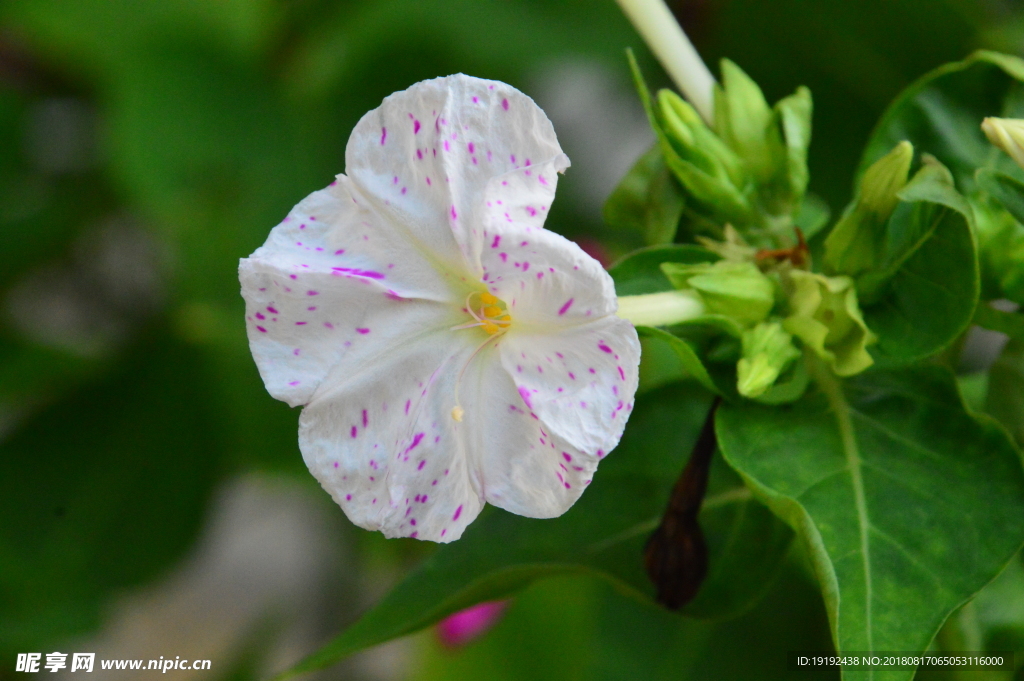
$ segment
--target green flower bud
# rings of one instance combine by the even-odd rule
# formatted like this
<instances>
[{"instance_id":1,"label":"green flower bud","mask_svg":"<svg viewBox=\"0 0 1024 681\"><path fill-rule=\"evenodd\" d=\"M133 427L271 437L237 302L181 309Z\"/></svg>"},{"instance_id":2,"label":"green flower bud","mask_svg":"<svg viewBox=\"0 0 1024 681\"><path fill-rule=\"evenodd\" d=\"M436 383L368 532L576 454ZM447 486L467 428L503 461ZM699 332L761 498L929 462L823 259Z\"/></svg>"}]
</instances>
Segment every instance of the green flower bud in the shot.
<instances>
[{"instance_id":1,"label":"green flower bud","mask_svg":"<svg viewBox=\"0 0 1024 681\"><path fill-rule=\"evenodd\" d=\"M989 117L983 120L981 127L990 142L1011 156L1018 165L1024 168L1024 120L1018 119L1009 119Z\"/></svg>"},{"instance_id":2,"label":"green flower bud","mask_svg":"<svg viewBox=\"0 0 1024 681\"><path fill-rule=\"evenodd\" d=\"M672 90L663 89L657 95L658 103L665 125L665 131L669 138L686 148L680 155L685 159L690 161L721 181L729 183L739 191L747 182L748 178L740 158L713 132L709 129L695 109Z\"/></svg>"},{"instance_id":3,"label":"green flower bud","mask_svg":"<svg viewBox=\"0 0 1024 681\"><path fill-rule=\"evenodd\" d=\"M885 224L899 201L897 194L907 184L909 171L913 155L913 146L906 140L896 145L893 150L870 166L865 172L861 181L857 198L848 208L825 241L825 263L832 271L855 276L876 266L881 253Z\"/></svg>"},{"instance_id":4,"label":"green flower bud","mask_svg":"<svg viewBox=\"0 0 1024 681\"><path fill-rule=\"evenodd\" d=\"M768 390L792 361L801 355L792 342L792 336L784 330L779 322L764 322L744 332L742 338L742 356L737 365L737 388L739 393L745 397L752 398L760 396Z\"/></svg>"},{"instance_id":5,"label":"green flower bud","mask_svg":"<svg viewBox=\"0 0 1024 681\"><path fill-rule=\"evenodd\" d=\"M769 106L759 86L733 62L723 58L721 65L723 85L715 89L715 128L722 139L745 161L759 183L768 183L781 165L785 165L786 158L775 114Z\"/></svg>"},{"instance_id":6,"label":"green flower bud","mask_svg":"<svg viewBox=\"0 0 1024 681\"><path fill-rule=\"evenodd\" d=\"M706 263L696 264L663 263L661 269L677 289L697 291L704 303L707 313L728 316L743 325L752 325L764 320L770 312L775 303L774 284L751 262L733 262L724 260L711 264Z\"/></svg>"},{"instance_id":7,"label":"green flower bud","mask_svg":"<svg viewBox=\"0 0 1024 681\"><path fill-rule=\"evenodd\" d=\"M874 363L866 348L878 339L867 327L861 313L853 280L848 276L829 277L795 269L790 275L793 288L789 301L790 314L783 322L783 328L798 338L829 364L838 376L856 375Z\"/></svg>"},{"instance_id":8,"label":"green flower bud","mask_svg":"<svg viewBox=\"0 0 1024 681\"><path fill-rule=\"evenodd\" d=\"M748 181L741 160L706 125L691 105L672 91L662 89L657 96L657 110L663 134L663 148L667 164L687 191L724 221L748 219L750 206L743 190Z\"/></svg>"}]
</instances>

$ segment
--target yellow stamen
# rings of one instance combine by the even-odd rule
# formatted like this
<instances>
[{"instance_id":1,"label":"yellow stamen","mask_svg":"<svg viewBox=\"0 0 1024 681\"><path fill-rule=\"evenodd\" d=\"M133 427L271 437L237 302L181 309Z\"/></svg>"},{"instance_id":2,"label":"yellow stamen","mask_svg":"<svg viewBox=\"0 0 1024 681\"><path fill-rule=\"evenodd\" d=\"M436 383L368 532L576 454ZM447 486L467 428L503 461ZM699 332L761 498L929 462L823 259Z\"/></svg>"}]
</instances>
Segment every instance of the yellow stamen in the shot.
<instances>
[{"instance_id":1,"label":"yellow stamen","mask_svg":"<svg viewBox=\"0 0 1024 681\"><path fill-rule=\"evenodd\" d=\"M481 292L480 297L482 302L487 305L493 305L497 303L499 299L491 293L487 292Z\"/></svg>"},{"instance_id":2,"label":"yellow stamen","mask_svg":"<svg viewBox=\"0 0 1024 681\"><path fill-rule=\"evenodd\" d=\"M451 409L451 415L454 420L458 422L462 422L464 413L465 413L464 409L457 405Z\"/></svg>"},{"instance_id":3,"label":"yellow stamen","mask_svg":"<svg viewBox=\"0 0 1024 681\"><path fill-rule=\"evenodd\" d=\"M483 328L488 334L493 335L497 333L500 329L498 325L493 322L489 320L482 321Z\"/></svg>"},{"instance_id":4,"label":"yellow stamen","mask_svg":"<svg viewBox=\"0 0 1024 681\"><path fill-rule=\"evenodd\" d=\"M502 313L501 308L495 305L489 305L483 308L483 316L493 318L498 318Z\"/></svg>"}]
</instances>

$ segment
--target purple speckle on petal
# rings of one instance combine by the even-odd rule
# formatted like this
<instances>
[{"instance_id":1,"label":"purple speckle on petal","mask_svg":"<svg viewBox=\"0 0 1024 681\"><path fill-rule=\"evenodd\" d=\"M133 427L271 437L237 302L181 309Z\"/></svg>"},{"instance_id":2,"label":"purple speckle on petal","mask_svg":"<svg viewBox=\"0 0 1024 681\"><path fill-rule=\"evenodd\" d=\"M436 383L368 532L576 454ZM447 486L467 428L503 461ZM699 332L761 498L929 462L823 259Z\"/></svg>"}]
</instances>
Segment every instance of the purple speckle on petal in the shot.
<instances>
[{"instance_id":1,"label":"purple speckle on petal","mask_svg":"<svg viewBox=\"0 0 1024 681\"><path fill-rule=\"evenodd\" d=\"M352 496L350 495L352 494L347 494L346 497L346 501L351 501Z\"/></svg>"},{"instance_id":2,"label":"purple speckle on petal","mask_svg":"<svg viewBox=\"0 0 1024 681\"><path fill-rule=\"evenodd\" d=\"M521 397L528 408L532 410L532 406L529 395L529 390L523 386L519 386L518 391Z\"/></svg>"},{"instance_id":3,"label":"purple speckle on petal","mask_svg":"<svg viewBox=\"0 0 1024 681\"><path fill-rule=\"evenodd\" d=\"M611 354L613 352L611 348L606 344L602 341L600 341L597 347L604 352L607 353Z\"/></svg>"},{"instance_id":4,"label":"purple speckle on petal","mask_svg":"<svg viewBox=\"0 0 1024 681\"><path fill-rule=\"evenodd\" d=\"M461 514L463 507L461 504L456 510L453 516L453 521L457 521Z\"/></svg>"},{"instance_id":5,"label":"purple speckle on petal","mask_svg":"<svg viewBox=\"0 0 1024 681\"><path fill-rule=\"evenodd\" d=\"M422 470L425 465L426 461L424 460L422 460L417 467L417 470Z\"/></svg>"},{"instance_id":6,"label":"purple speckle on petal","mask_svg":"<svg viewBox=\"0 0 1024 681\"><path fill-rule=\"evenodd\" d=\"M509 103L507 99L503 99L502 102L502 108L506 111L510 110L509 109Z\"/></svg>"},{"instance_id":7,"label":"purple speckle on petal","mask_svg":"<svg viewBox=\"0 0 1024 681\"><path fill-rule=\"evenodd\" d=\"M386 127L382 127L382 133L380 143L382 145L384 145L386 141L387 132Z\"/></svg>"},{"instance_id":8,"label":"purple speckle on petal","mask_svg":"<svg viewBox=\"0 0 1024 681\"><path fill-rule=\"evenodd\" d=\"M308 290L307 293L308 296L314 296L319 295L319 292L314 290Z\"/></svg>"},{"instance_id":9,"label":"purple speckle on petal","mask_svg":"<svg viewBox=\"0 0 1024 681\"><path fill-rule=\"evenodd\" d=\"M357 428L356 426L352 426L350 431L351 437L353 439L357 437Z\"/></svg>"},{"instance_id":10,"label":"purple speckle on petal","mask_svg":"<svg viewBox=\"0 0 1024 681\"><path fill-rule=\"evenodd\" d=\"M366 428L368 424L368 414L366 409L362 410L362 424L364 428Z\"/></svg>"},{"instance_id":11,"label":"purple speckle on petal","mask_svg":"<svg viewBox=\"0 0 1024 681\"><path fill-rule=\"evenodd\" d=\"M414 120L414 134L418 133L421 127L421 125L419 121L418 120Z\"/></svg>"},{"instance_id":12,"label":"purple speckle on petal","mask_svg":"<svg viewBox=\"0 0 1024 681\"><path fill-rule=\"evenodd\" d=\"M368 328L356 328L357 332L363 335L370 333L370 329Z\"/></svg>"}]
</instances>

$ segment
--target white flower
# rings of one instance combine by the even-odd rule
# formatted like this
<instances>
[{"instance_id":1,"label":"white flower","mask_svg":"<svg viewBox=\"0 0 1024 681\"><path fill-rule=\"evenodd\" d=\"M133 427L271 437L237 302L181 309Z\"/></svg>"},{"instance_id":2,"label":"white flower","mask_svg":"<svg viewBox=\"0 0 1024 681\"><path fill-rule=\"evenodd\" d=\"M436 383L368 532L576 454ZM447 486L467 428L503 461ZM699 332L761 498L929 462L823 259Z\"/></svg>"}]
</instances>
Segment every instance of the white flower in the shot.
<instances>
[{"instance_id":1,"label":"white flower","mask_svg":"<svg viewBox=\"0 0 1024 681\"><path fill-rule=\"evenodd\" d=\"M616 316L614 284L602 267L572 242L542 228L560 172L569 166L548 119L529 97L502 83L458 75L420 83L393 95L361 119L347 143L345 175L304 199L239 268L251 349L269 393L293 406L303 405L298 443L309 469L355 524L387 534L446 542L458 538L487 502L523 516L543 518L564 514L591 481L599 460L619 442L637 386L639 344L633 326Z\"/></svg>"}]
</instances>

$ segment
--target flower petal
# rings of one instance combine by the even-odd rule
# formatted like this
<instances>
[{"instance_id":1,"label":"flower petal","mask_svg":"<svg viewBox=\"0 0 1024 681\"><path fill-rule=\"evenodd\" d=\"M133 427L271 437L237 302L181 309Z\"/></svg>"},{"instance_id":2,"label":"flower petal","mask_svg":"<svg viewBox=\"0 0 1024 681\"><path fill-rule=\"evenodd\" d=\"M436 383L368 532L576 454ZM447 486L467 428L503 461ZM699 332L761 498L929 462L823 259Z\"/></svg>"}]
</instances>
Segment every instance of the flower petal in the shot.
<instances>
[{"instance_id":1,"label":"flower petal","mask_svg":"<svg viewBox=\"0 0 1024 681\"><path fill-rule=\"evenodd\" d=\"M527 325L558 326L595 320L614 313L618 309L613 280L600 264L573 242L553 232L516 222L504 226L495 248L485 248L481 260L484 269L483 280L494 294L506 302L515 326Z\"/></svg>"},{"instance_id":2,"label":"flower petal","mask_svg":"<svg viewBox=\"0 0 1024 681\"><path fill-rule=\"evenodd\" d=\"M353 183L392 221L454 269L462 268L478 279L482 273L478 256L485 243L483 229L490 214L500 208L497 204L487 205L488 199L503 200L502 187L519 187L512 210L525 215L527 204L540 225L554 195L557 174L570 165L558 144L550 121L533 100L507 84L479 79L460 74L419 83L386 98L380 107L364 116L353 131L346 150L346 170Z\"/></svg>"},{"instance_id":3,"label":"flower petal","mask_svg":"<svg viewBox=\"0 0 1024 681\"><path fill-rule=\"evenodd\" d=\"M502 358L508 352L504 346L510 336L506 334L481 351L464 372L460 385L460 404L464 409L463 419L457 428L468 455L471 474L483 498L489 503L519 515L537 518L555 518L570 508L591 481L599 459L595 450L584 451L552 432L535 411L538 406L530 393L522 392L502 365Z\"/></svg>"},{"instance_id":4,"label":"flower petal","mask_svg":"<svg viewBox=\"0 0 1024 681\"><path fill-rule=\"evenodd\" d=\"M543 333L510 331L501 346L501 361L527 405L548 431L581 452L600 460L617 445L632 407L637 386L640 348L636 332L630 323L613 315L589 323L569 326Z\"/></svg>"},{"instance_id":5,"label":"flower petal","mask_svg":"<svg viewBox=\"0 0 1024 681\"><path fill-rule=\"evenodd\" d=\"M480 331L456 334L446 330L408 338L400 347L350 372L335 370L300 416L299 445L308 467L356 526L381 531L388 537L404 536L446 542L459 538L467 525L479 514L484 502L476 488L475 474L450 409L455 405L455 382L475 349Z\"/></svg>"},{"instance_id":6,"label":"flower petal","mask_svg":"<svg viewBox=\"0 0 1024 681\"><path fill-rule=\"evenodd\" d=\"M425 328L448 328L463 318L454 309L465 297L463 281L454 282L422 255L401 231L382 218L369 203L356 194L344 175L336 183L305 198L271 233L265 245L240 263L239 274L247 309L247 329L253 354L270 394L294 406L307 403L329 370L340 362L351 370L367 360L365 350L375 352Z\"/></svg>"}]
</instances>

